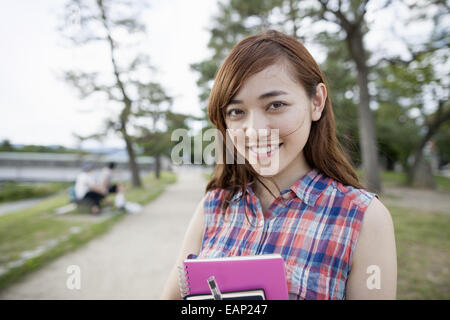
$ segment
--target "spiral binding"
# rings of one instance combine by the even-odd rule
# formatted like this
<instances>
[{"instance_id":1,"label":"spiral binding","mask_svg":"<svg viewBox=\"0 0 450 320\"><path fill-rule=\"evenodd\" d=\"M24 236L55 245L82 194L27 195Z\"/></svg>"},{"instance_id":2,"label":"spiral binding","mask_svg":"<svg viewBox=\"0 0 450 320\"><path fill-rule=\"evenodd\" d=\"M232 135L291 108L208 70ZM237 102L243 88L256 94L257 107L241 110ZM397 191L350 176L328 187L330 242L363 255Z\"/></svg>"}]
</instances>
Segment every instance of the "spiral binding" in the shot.
<instances>
[{"instance_id":1,"label":"spiral binding","mask_svg":"<svg viewBox=\"0 0 450 320\"><path fill-rule=\"evenodd\" d=\"M183 298L187 295L189 295L191 291L190 287L189 274L188 267L186 266L177 266L178 270L180 293Z\"/></svg>"}]
</instances>

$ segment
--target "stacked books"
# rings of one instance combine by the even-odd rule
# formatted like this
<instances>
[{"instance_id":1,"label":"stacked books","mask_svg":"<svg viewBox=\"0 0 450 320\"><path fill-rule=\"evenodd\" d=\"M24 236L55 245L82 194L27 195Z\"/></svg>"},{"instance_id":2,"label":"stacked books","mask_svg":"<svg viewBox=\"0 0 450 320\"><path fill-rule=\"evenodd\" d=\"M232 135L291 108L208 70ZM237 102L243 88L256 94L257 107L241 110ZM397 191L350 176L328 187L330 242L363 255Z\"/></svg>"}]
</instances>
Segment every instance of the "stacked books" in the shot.
<instances>
[{"instance_id":1,"label":"stacked books","mask_svg":"<svg viewBox=\"0 0 450 320\"><path fill-rule=\"evenodd\" d=\"M260 255L217 258L197 259L191 255L183 262L183 267L180 268L180 288L182 297L186 300L210 300L217 299L218 294L222 300L288 300L288 295L287 284L285 274L284 261L280 254L270 254L268 255Z\"/></svg>"}]
</instances>

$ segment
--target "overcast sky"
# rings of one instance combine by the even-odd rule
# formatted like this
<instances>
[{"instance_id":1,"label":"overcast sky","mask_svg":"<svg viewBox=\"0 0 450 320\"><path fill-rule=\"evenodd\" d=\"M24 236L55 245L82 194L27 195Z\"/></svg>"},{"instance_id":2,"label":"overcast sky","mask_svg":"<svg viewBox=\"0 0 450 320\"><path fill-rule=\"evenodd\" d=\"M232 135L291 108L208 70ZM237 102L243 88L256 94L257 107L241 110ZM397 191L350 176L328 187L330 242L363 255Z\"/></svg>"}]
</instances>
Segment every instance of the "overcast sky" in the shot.
<instances>
[{"instance_id":1,"label":"overcast sky","mask_svg":"<svg viewBox=\"0 0 450 320\"><path fill-rule=\"evenodd\" d=\"M82 135L93 133L102 126L102 122L109 109L100 99L79 100L75 90L59 79L61 72L74 64L74 51L64 46L64 42L56 27L61 23L60 17L63 1L49 0L41 1L1 1L0 6L0 59L1 63L0 76L0 140L7 139L14 143L35 144L60 144L73 147L76 141L72 135L72 131ZM207 0L186 1L182 0L151 1L145 19L147 26L151 61L158 69L158 79L171 95L176 97L173 110L201 116L196 83L197 75L189 70L189 64L200 61L208 56L207 44L209 35L206 29L215 10L215 1ZM121 139L113 138L106 141L109 146L123 146ZM92 61L101 58L93 56Z\"/></svg>"},{"instance_id":2,"label":"overcast sky","mask_svg":"<svg viewBox=\"0 0 450 320\"><path fill-rule=\"evenodd\" d=\"M60 23L63 1L51 0L23 1L1 1L0 9L0 140L9 139L12 143L35 144L59 144L67 146L76 146L72 133L83 135L94 133L100 129L103 121L110 110L101 99L80 100L74 89L58 78L62 70L66 70L87 58L74 55L74 50L64 47L61 35L57 32L57 27ZM145 17L148 33L148 46L153 65L158 68L158 79L171 96L176 96L173 107L174 111L200 115L199 93L196 83L198 75L190 70L189 64L200 61L209 56L207 45L209 34L205 29L210 26L212 16L216 13L216 0L168 0L166 1L149 1L150 7ZM373 21L370 34L365 40L369 50L376 49L382 55L384 51L395 52L402 52L402 46L389 34L391 25L400 20L401 12L389 9L375 15L368 13L368 21ZM408 27L409 36L424 34L428 30L426 25ZM305 44L319 63L324 55L311 44ZM99 60L105 61L101 52L91 54L88 62L95 63ZM111 138L104 142L109 146L124 146L119 138ZM405 32L398 23L396 31Z\"/></svg>"}]
</instances>

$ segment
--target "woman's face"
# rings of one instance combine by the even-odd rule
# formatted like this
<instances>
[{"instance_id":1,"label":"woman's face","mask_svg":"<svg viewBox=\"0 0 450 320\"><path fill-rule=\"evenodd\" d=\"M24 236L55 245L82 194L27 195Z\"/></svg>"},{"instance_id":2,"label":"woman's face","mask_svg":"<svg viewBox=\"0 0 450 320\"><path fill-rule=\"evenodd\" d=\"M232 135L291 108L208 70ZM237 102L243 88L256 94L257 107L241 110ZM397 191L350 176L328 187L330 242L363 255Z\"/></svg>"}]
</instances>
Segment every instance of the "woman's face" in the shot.
<instances>
[{"instance_id":1,"label":"woman's face","mask_svg":"<svg viewBox=\"0 0 450 320\"><path fill-rule=\"evenodd\" d=\"M239 154L247 159L256 171L263 176L273 176L280 172L302 156L302 151L308 139L312 121L320 119L325 99L324 97L309 99L302 85L295 81L286 63L277 63L248 78L239 91L225 108L225 121L227 128L227 132ZM320 83L318 93L326 93L324 85Z\"/></svg>"}]
</instances>

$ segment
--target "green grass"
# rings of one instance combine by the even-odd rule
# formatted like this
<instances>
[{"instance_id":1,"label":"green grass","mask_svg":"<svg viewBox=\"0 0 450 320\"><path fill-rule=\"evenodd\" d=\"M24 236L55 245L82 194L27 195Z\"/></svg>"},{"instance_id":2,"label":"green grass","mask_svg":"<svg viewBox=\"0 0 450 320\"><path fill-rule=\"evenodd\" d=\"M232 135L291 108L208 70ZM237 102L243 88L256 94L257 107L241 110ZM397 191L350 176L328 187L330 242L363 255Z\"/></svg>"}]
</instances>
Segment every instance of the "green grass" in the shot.
<instances>
[{"instance_id":1,"label":"green grass","mask_svg":"<svg viewBox=\"0 0 450 320\"><path fill-rule=\"evenodd\" d=\"M52 210L57 207L67 204L67 196L63 194L59 194L48 199L31 208L0 216L0 266L7 262L17 260L20 256L21 252L35 248L42 244L47 240L56 238L62 234L66 234L72 226L83 227L84 223L58 219L52 214Z\"/></svg>"},{"instance_id":2,"label":"green grass","mask_svg":"<svg viewBox=\"0 0 450 320\"><path fill-rule=\"evenodd\" d=\"M203 177L208 181L212 178L212 173L213 172L209 173L205 172L207 173L203 173Z\"/></svg>"},{"instance_id":3,"label":"green grass","mask_svg":"<svg viewBox=\"0 0 450 320\"><path fill-rule=\"evenodd\" d=\"M57 192L70 186L72 183L64 182L56 182L34 183L5 182L0 184L0 203L3 202L12 201L31 198L37 197L41 197L56 193Z\"/></svg>"},{"instance_id":4,"label":"green grass","mask_svg":"<svg viewBox=\"0 0 450 320\"><path fill-rule=\"evenodd\" d=\"M127 201L136 202L141 204L145 204L157 197L165 188L169 184L176 182L177 177L174 173L170 172L161 172L159 182L153 173L147 176L143 180L143 185L141 188L137 188L131 189L129 185L130 184L126 184L127 191L126 196Z\"/></svg>"},{"instance_id":5,"label":"green grass","mask_svg":"<svg viewBox=\"0 0 450 320\"><path fill-rule=\"evenodd\" d=\"M444 191L446 192L450 192L450 178L442 176L435 176L437 186L438 190Z\"/></svg>"},{"instance_id":6,"label":"green grass","mask_svg":"<svg viewBox=\"0 0 450 320\"><path fill-rule=\"evenodd\" d=\"M383 186L407 186L407 178L406 174L402 172L386 171L381 171L381 178ZM436 182L436 186L438 191L450 192L450 178L442 176L438 176L434 176ZM359 176L362 182L364 175L361 169L357 169L358 176Z\"/></svg>"},{"instance_id":7,"label":"green grass","mask_svg":"<svg viewBox=\"0 0 450 320\"><path fill-rule=\"evenodd\" d=\"M441 213L425 212L400 207L388 206L393 218L396 238L398 271L397 294L397 299L450 299L450 276L449 272L450 264L450 215Z\"/></svg>"},{"instance_id":8,"label":"green grass","mask_svg":"<svg viewBox=\"0 0 450 320\"><path fill-rule=\"evenodd\" d=\"M33 250L46 243L50 240L66 238L50 249L35 257L27 260L23 265L9 269L6 273L0 275L0 290L17 281L24 275L41 267L53 259L80 246L96 236L105 232L125 215L120 213L108 216L91 217L89 213L77 210L61 217L54 214L54 209L68 204L68 194L64 192L49 197L33 207L0 216L0 268L5 268L9 262L20 260L22 252ZM159 181L151 174L143 178L143 188L131 188L126 184L125 196L128 201L145 204L154 199L163 191L167 185L176 181L176 175L171 172L162 172ZM80 229L80 233L71 233L70 230L75 227ZM112 200L115 195L110 195L107 200Z\"/></svg>"}]
</instances>

